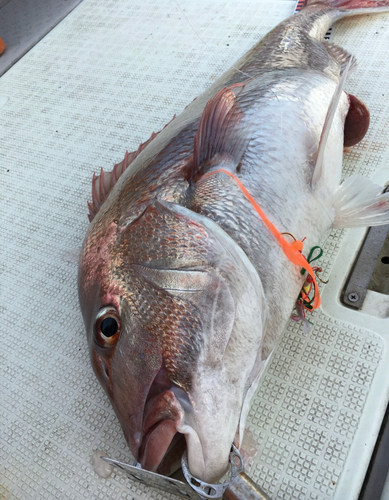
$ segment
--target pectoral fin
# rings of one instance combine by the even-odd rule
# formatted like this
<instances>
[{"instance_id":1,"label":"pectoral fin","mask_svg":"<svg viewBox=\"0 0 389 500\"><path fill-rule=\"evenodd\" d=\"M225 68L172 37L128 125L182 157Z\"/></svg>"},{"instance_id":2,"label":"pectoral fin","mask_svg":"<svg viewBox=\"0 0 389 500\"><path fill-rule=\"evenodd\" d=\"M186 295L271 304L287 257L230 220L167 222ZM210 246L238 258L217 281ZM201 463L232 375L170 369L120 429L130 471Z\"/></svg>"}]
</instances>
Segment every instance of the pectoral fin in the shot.
<instances>
[{"instance_id":1,"label":"pectoral fin","mask_svg":"<svg viewBox=\"0 0 389 500\"><path fill-rule=\"evenodd\" d=\"M249 134L245 125L245 116L236 98L244 88L244 84L237 84L222 89L211 99L207 103L202 114L198 128L194 138L194 146L193 159L187 175L188 178L193 178L208 171L214 166L226 168L233 170L237 167L242 157L251 136Z\"/></svg>"}]
</instances>

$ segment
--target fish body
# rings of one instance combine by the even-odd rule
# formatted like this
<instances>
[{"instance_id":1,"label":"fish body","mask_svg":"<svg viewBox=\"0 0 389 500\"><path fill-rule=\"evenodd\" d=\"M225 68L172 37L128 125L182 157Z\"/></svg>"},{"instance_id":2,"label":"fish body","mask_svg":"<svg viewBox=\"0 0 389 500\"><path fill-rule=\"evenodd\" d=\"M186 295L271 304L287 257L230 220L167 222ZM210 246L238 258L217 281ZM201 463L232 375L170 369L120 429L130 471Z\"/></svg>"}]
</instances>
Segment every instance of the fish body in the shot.
<instances>
[{"instance_id":1,"label":"fish body","mask_svg":"<svg viewBox=\"0 0 389 500\"><path fill-rule=\"evenodd\" d=\"M377 3L387 9L388 2L351 2L309 5L301 13L282 22L161 131L108 173L94 178L90 216L92 220L84 242L79 269L79 293L94 371L105 389L119 418L131 451L144 468L166 473L176 450L181 452L185 436L190 471L203 481L217 481L226 470L231 443L240 444L251 398L269 355L282 334L304 280L300 268L291 262L232 175L236 176L280 233L291 233L299 240L304 240L304 254L319 243L331 227L388 223L388 199L359 179L340 186L343 146L358 142L368 127L368 113L362 102L342 91L342 81L355 64L352 57L338 47L321 43L325 32L337 19L360 11L346 9L364 7L377 10ZM368 201L355 200L356 189L369 192Z\"/></svg>"}]
</instances>

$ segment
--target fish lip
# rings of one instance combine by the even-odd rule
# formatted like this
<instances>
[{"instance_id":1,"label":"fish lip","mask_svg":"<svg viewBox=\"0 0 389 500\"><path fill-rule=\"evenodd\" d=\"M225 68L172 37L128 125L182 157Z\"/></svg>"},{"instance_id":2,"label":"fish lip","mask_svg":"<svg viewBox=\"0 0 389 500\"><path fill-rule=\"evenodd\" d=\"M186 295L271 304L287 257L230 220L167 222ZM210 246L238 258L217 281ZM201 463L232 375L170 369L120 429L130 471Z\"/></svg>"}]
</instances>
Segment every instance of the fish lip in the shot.
<instances>
[{"instance_id":1,"label":"fish lip","mask_svg":"<svg viewBox=\"0 0 389 500\"><path fill-rule=\"evenodd\" d=\"M144 468L155 472L168 450L173 439L177 432L177 428L183 420L184 412L180 404L173 391L168 389L150 399L146 402L143 420L142 436L138 450L138 460Z\"/></svg>"},{"instance_id":2,"label":"fish lip","mask_svg":"<svg viewBox=\"0 0 389 500\"><path fill-rule=\"evenodd\" d=\"M177 421L183 417L183 411L181 406L173 391L169 389L164 391L156 396L146 403L143 421L143 432L147 432L149 428L155 425L159 420L166 419Z\"/></svg>"}]
</instances>

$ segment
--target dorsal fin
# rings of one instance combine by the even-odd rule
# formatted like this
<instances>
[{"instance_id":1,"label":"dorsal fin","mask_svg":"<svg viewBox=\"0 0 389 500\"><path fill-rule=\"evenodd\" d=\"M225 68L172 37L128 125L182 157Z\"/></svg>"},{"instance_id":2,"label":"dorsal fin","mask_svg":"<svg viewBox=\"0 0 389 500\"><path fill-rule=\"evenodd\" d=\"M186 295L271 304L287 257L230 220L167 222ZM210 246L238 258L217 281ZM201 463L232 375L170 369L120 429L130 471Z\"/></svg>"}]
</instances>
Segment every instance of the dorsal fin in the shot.
<instances>
[{"instance_id":1,"label":"dorsal fin","mask_svg":"<svg viewBox=\"0 0 389 500\"><path fill-rule=\"evenodd\" d=\"M128 167L160 132L157 133L153 132L148 140L143 143L141 143L137 150L130 153L126 152L123 161L114 165L112 171L108 172L103 170L102 167L99 175L93 174L92 183L92 203L88 202L89 213L88 216L90 222L91 222L108 196L113 187L122 174ZM164 126L162 130L165 128L175 119L176 115L174 115L171 121Z\"/></svg>"},{"instance_id":2,"label":"dorsal fin","mask_svg":"<svg viewBox=\"0 0 389 500\"><path fill-rule=\"evenodd\" d=\"M311 183L312 189L316 186L323 173L323 163L324 153L330 131L340 98L341 97L346 79L349 73L349 69L354 66L354 57L351 56L347 65L341 75L340 79L330 103L325 120L322 131L317 152L315 156L314 169Z\"/></svg>"},{"instance_id":3,"label":"dorsal fin","mask_svg":"<svg viewBox=\"0 0 389 500\"><path fill-rule=\"evenodd\" d=\"M331 42L325 42L324 45L327 49L330 54L334 57L339 64L341 68L341 76L347 68L348 66L348 73L347 77L349 77L358 65L358 63L355 57L343 48Z\"/></svg>"},{"instance_id":4,"label":"dorsal fin","mask_svg":"<svg viewBox=\"0 0 389 500\"><path fill-rule=\"evenodd\" d=\"M242 156L250 137L246 132L245 126L243 122L245 117L236 98L243 88L245 84L240 83L222 89L216 93L214 97L207 102L201 117L198 128L194 138L194 143L193 158L189 173L189 178L192 178L201 171L203 174L207 166L210 167L209 162L217 155L223 155L228 161L237 166Z\"/></svg>"}]
</instances>

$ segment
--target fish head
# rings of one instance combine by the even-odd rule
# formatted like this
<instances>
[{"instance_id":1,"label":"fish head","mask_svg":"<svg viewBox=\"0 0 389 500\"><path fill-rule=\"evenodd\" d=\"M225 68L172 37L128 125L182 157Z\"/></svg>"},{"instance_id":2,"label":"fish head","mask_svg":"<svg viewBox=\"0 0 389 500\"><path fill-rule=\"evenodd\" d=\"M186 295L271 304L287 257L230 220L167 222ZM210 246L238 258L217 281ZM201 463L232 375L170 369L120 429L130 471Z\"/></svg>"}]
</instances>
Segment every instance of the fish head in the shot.
<instances>
[{"instance_id":1,"label":"fish head","mask_svg":"<svg viewBox=\"0 0 389 500\"><path fill-rule=\"evenodd\" d=\"M243 407L260 370L263 327L266 317L266 307L261 282L256 271L242 250L216 223L203 216L175 204L155 201L137 218L120 229L111 225L102 232L91 226L85 241L79 268L79 295L88 337L93 368L110 399L132 453L145 469L166 474L186 442L189 468L194 476L209 483L217 480L226 472L231 447L242 424Z\"/></svg>"}]
</instances>

